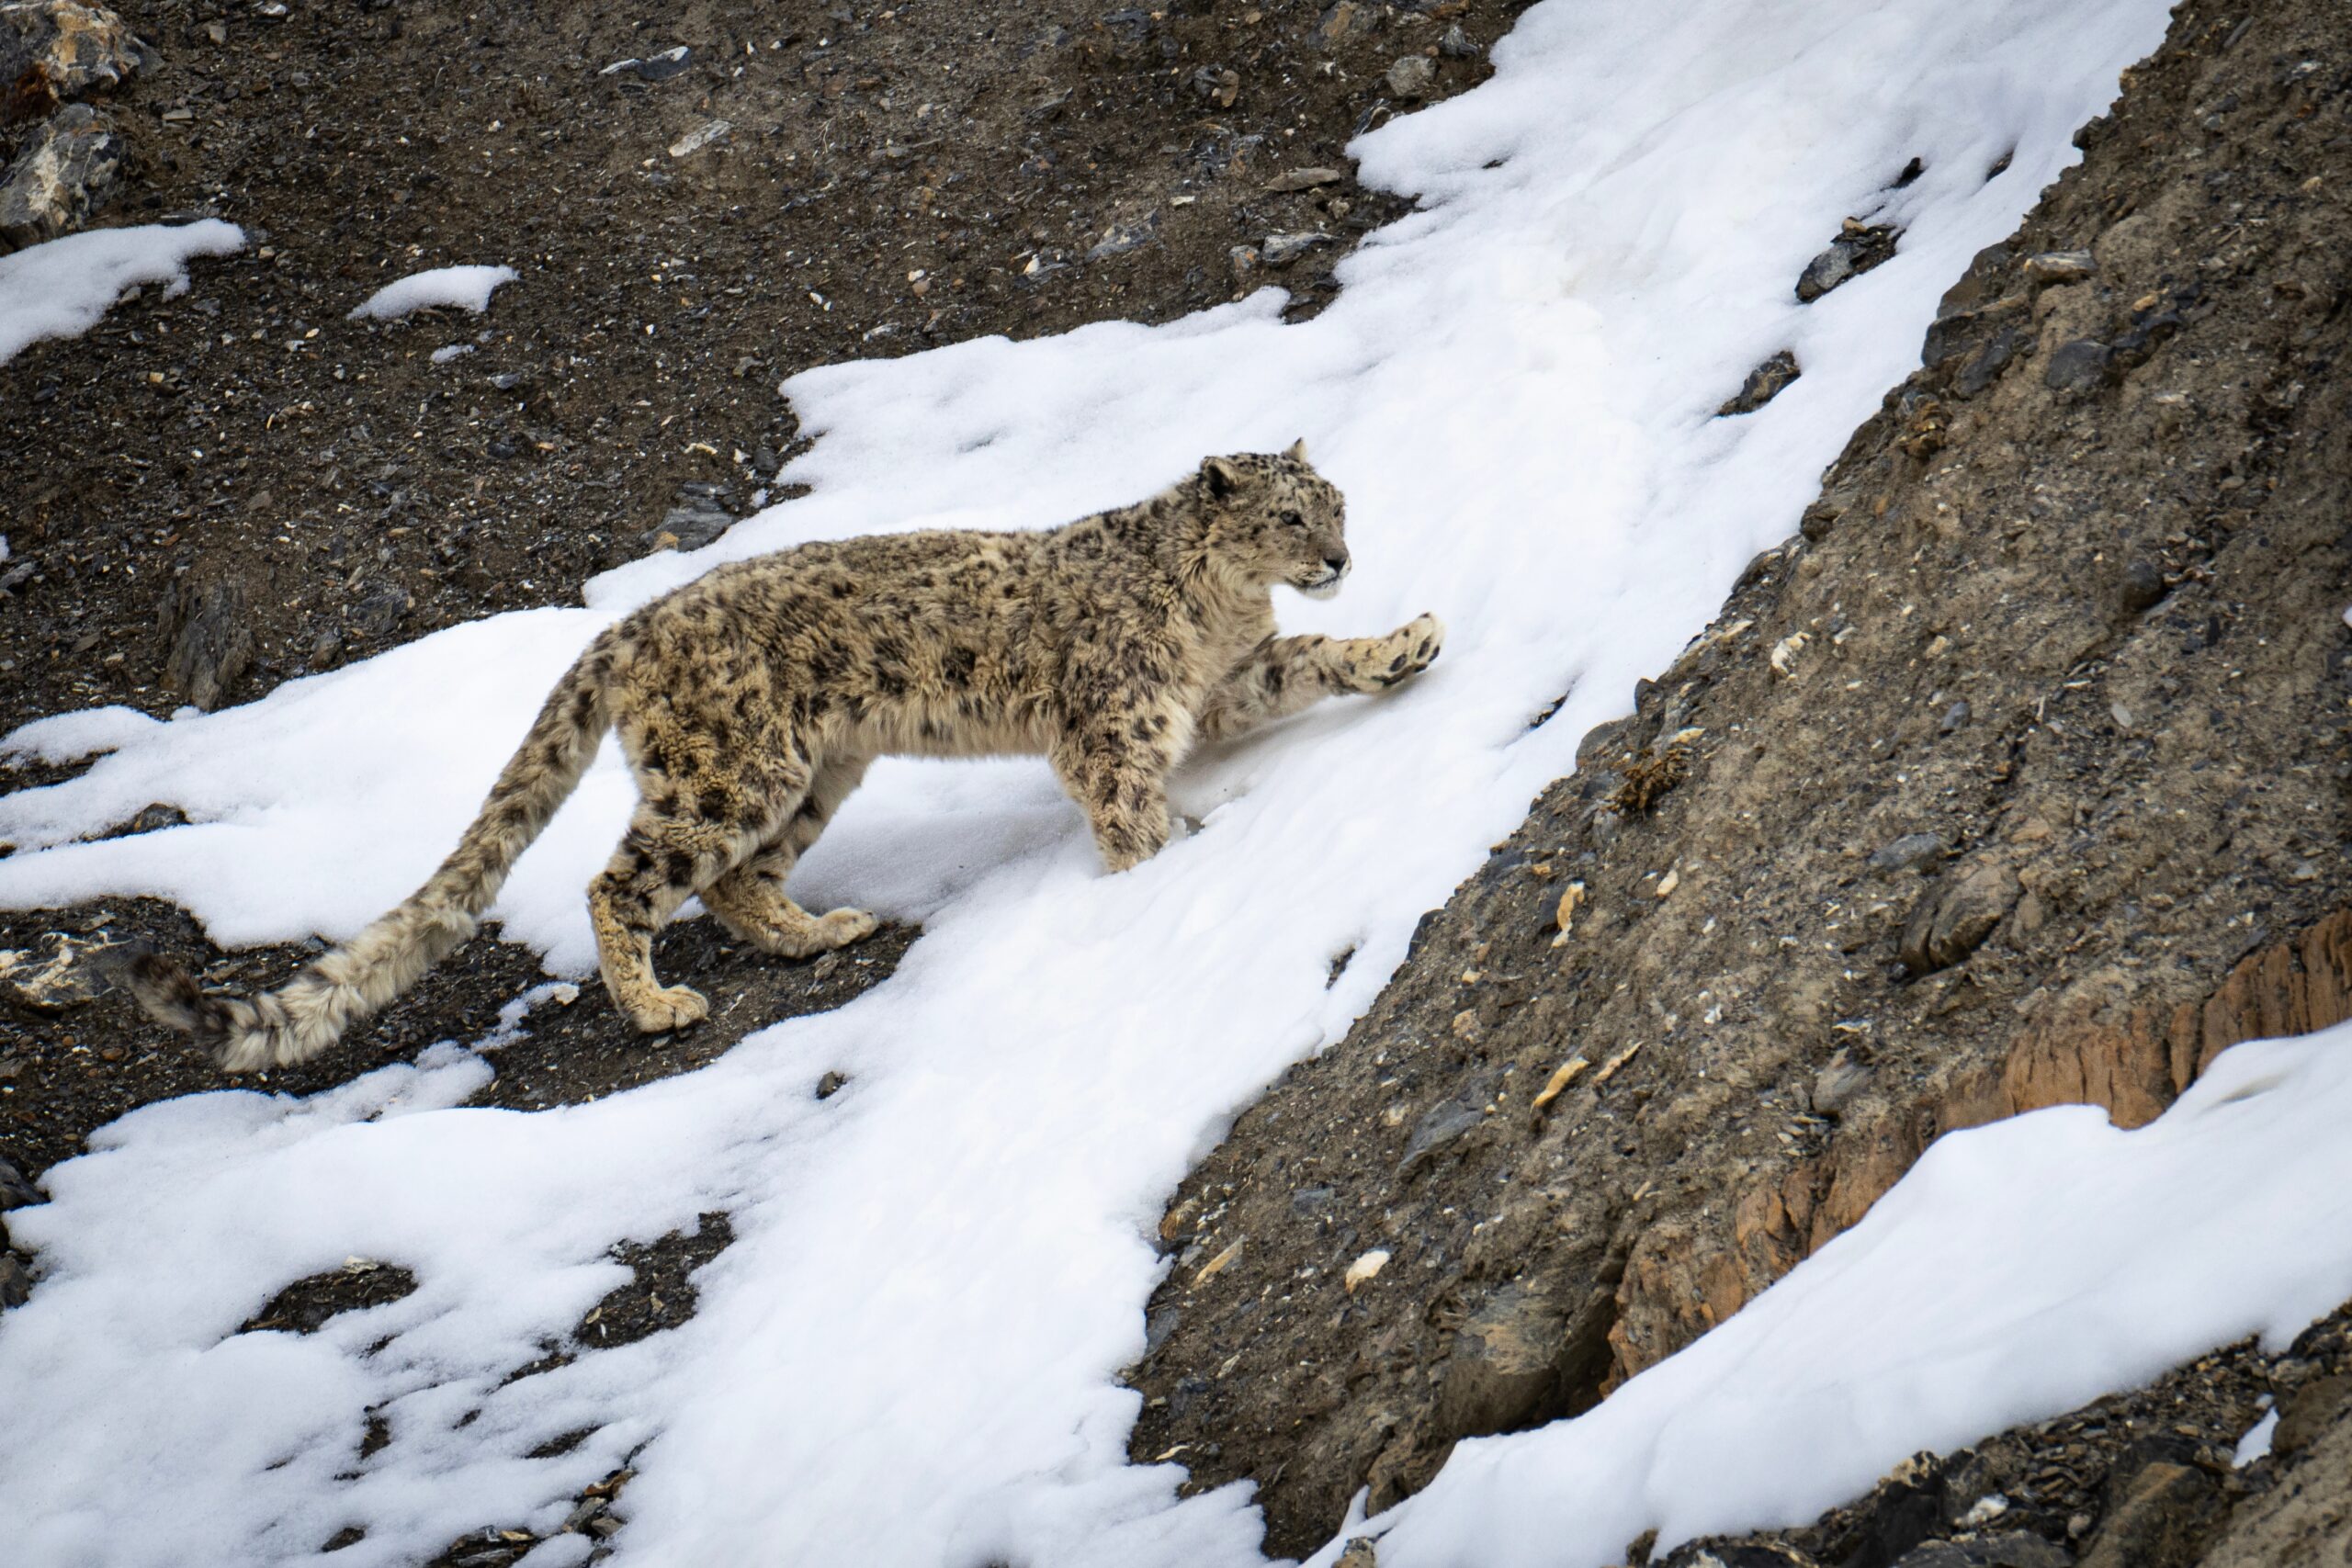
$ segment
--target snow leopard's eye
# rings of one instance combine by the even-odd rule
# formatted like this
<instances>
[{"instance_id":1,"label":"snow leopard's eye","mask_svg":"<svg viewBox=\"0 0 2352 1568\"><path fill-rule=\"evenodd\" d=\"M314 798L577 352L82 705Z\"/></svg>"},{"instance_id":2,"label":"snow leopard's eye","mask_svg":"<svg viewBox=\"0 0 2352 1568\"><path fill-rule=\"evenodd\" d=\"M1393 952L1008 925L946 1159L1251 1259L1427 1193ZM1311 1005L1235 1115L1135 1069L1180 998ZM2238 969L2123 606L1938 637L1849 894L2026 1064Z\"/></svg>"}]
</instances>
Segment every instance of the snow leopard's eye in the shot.
<instances>
[{"instance_id":1,"label":"snow leopard's eye","mask_svg":"<svg viewBox=\"0 0 2352 1568\"><path fill-rule=\"evenodd\" d=\"M1281 521L1285 525L1292 527L1303 527L1305 524L1303 516L1296 510L1287 510L1281 513Z\"/></svg>"}]
</instances>

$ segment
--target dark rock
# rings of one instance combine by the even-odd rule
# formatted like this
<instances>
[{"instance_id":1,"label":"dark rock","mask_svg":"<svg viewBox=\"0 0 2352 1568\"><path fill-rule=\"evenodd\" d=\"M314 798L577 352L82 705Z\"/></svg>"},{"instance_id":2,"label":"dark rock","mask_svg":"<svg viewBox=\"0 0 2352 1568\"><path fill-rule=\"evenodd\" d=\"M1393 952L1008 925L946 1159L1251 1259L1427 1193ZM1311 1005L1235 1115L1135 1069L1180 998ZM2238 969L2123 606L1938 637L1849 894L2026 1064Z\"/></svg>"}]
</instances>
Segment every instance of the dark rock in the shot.
<instances>
[{"instance_id":1,"label":"dark rock","mask_svg":"<svg viewBox=\"0 0 2352 1568\"><path fill-rule=\"evenodd\" d=\"M29 1297L33 1282L29 1274L20 1260L13 1254L0 1252L0 1310L22 1305Z\"/></svg>"},{"instance_id":2,"label":"dark rock","mask_svg":"<svg viewBox=\"0 0 2352 1568\"><path fill-rule=\"evenodd\" d=\"M1425 1112L1414 1127L1397 1168L1399 1179L1408 1178L1487 1121L1486 1109L1490 1102L1496 1083L1491 1075L1480 1075L1453 1095Z\"/></svg>"},{"instance_id":3,"label":"dark rock","mask_svg":"<svg viewBox=\"0 0 2352 1568\"><path fill-rule=\"evenodd\" d=\"M1413 101L1425 96L1434 84L1435 69L1433 62L1424 56L1416 54L1397 58L1385 73L1385 80L1390 91L1401 98Z\"/></svg>"},{"instance_id":4,"label":"dark rock","mask_svg":"<svg viewBox=\"0 0 2352 1568\"><path fill-rule=\"evenodd\" d=\"M1548 1418L1560 1400L1560 1359L1565 1341L1566 1314L1554 1300L1516 1282L1505 1286L1464 1322L1455 1335L1437 1402L1436 1419L1442 1431L1453 1436L1483 1435L1517 1429L1533 1420Z\"/></svg>"},{"instance_id":5,"label":"dark rock","mask_svg":"<svg viewBox=\"0 0 2352 1568\"><path fill-rule=\"evenodd\" d=\"M2279 1421L2273 1434L2271 1450L2280 1459L2295 1457L2312 1445L2312 1441L2352 1410L2352 1373L2316 1379L2298 1389L2281 1404Z\"/></svg>"},{"instance_id":6,"label":"dark rock","mask_svg":"<svg viewBox=\"0 0 2352 1568\"><path fill-rule=\"evenodd\" d=\"M2019 325L2000 326L1952 379L1952 390L1962 398L1974 397L1990 386L2015 359L2031 351L2034 342L2029 332Z\"/></svg>"},{"instance_id":7,"label":"dark rock","mask_svg":"<svg viewBox=\"0 0 2352 1568\"><path fill-rule=\"evenodd\" d=\"M1901 836L1870 855L1868 863L1873 869L1888 871L1912 869L1924 866L1939 858L1946 851L1945 840L1939 834L1922 832Z\"/></svg>"},{"instance_id":8,"label":"dark rock","mask_svg":"<svg viewBox=\"0 0 2352 1568\"><path fill-rule=\"evenodd\" d=\"M4 1159L0 1159L0 1212L47 1202L47 1199L21 1173L17 1167Z\"/></svg>"},{"instance_id":9,"label":"dark rock","mask_svg":"<svg viewBox=\"0 0 2352 1568\"><path fill-rule=\"evenodd\" d=\"M160 606L160 628L164 649L164 672L170 684L198 708L209 711L220 705L252 664L254 647L243 591L234 582L218 581L198 586L184 577L174 579Z\"/></svg>"},{"instance_id":10,"label":"dark rock","mask_svg":"<svg viewBox=\"0 0 2352 1568\"><path fill-rule=\"evenodd\" d=\"M828 1100L840 1091L849 1080L838 1071L829 1070L820 1077L815 1090L815 1098L820 1100Z\"/></svg>"},{"instance_id":11,"label":"dark rock","mask_svg":"<svg viewBox=\"0 0 2352 1568\"><path fill-rule=\"evenodd\" d=\"M1479 52L1477 46L1472 41L1459 24L1450 24L1441 39L1439 45L1441 53L1445 57L1457 60L1476 58Z\"/></svg>"},{"instance_id":12,"label":"dark rock","mask_svg":"<svg viewBox=\"0 0 2352 1568\"><path fill-rule=\"evenodd\" d=\"M1922 364L1930 369L1979 353L2001 335L2023 336L2029 325L2030 302L2022 294L2000 299L1977 307L1941 310L1926 333L1922 345Z\"/></svg>"},{"instance_id":13,"label":"dark rock","mask_svg":"<svg viewBox=\"0 0 2352 1568\"><path fill-rule=\"evenodd\" d=\"M1193 74L1192 85L1196 96L1216 108L1231 108L1238 100L1241 81L1238 72L1225 66L1210 64L1198 67Z\"/></svg>"},{"instance_id":14,"label":"dark rock","mask_svg":"<svg viewBox=\"0 0 2352 1568\"><path fill-rule=\"evenodd\" d=\"M2043 373L2044 385L2052 390L2077 391L2096 387L2107 378L2114 355L2107 345L2088 338L2075 340L2060 346L2052 355Z\"/></svg>"},{"instance_id":15,"label":"dark rock","mask_svg":"<svg viewBox=\"0 0 2352 1568\"><path fill-rule=\"evenodd\" d=\"M1986 860L1955 870L1921 896L1903 931L1898 951L1902 962L1914 975L1928 973L1958 963L1981 945L2017 901L2021 890L2014 872L2002 861Z\"/></svg>"},{"instance_id":16,"label":"dark rock","mask_svg":"<svg viewBox=\"0 0 2352 1568\"><path fill-rule=\"evenodd\" d=\"M658 83L680 75L692 67L692 53L689 46L680 45L649 57L629 62L635 77L648 83Z\"/></svg>"},{"instance_id":17,"label":"dark rock","mask_svg":"<svg viewBox=\"0 0 2352 1568\"><path fill-rule=\"evenodd\" d=\"M1960 1540L1933 1541L1915 1548L1897 1560L1894 1568L2073 1568L2074 1558L2064 1549L2032 1532L2018 1530Z\"/></svg>"},{"instance_id":18,"label":"dark rock","mask_svg":"<svg viewBox=\"0 0 2352 1568\"><path fill-rule=\"evenodd\" d=\"M1802 301L1810 303L1860 275L1883 264L1894 255L1902 231L1893 226L1867 225L1849 218L1841 235L1808 264L1795 287L1796 297Z\"/></svg>"},{"instance_id":19,"label":"dark rock","mask_svg":"<svg viewBox=\"0 0 2352 1568\"><path fill-rule=\"evenodd\" d=\"M112 190L123 156L123 142L107 118L85 105L71 105L37 130L0 180L0 244L13 250L51 239L75 228L103 203Z\"/></svg>"},{"instance_id":20,"label":"dark rock","mask_svg":"<svg viewBox=\"0 0 2352 1568\"><path fill-rule=\"evenodd\" d=\"M413 606L413 596L396 584L386 584L372 591L351 607L348 617L352 629L361 637L372 638L390 636Z\"/></svg>"},{"instance_id":21,"label":"dark rock","mask_svg":"<svg viewBox=\"0 0 2352 1568\"><path fill-rule=\"evenodd\" d=\"M2137 615L2158 604L2168 592L2163 570L2152 563L2144 560L2134 560L2124 568L2120 592L2121 605L2127 614Z\"/></svg>"},{"instance_id":22,"label":"dark rock","mask_svg":"<svg viewBox=\"0 0 2352 1568\"><path fill-rule=\"evenodd\" d=\"M1354 0L1336 0L1316 26L1315 32L1317 39L1327 51L1335 51L1353 38L1368 34L1378 25L1377 6Z\"/></svg>"},{"instance_id":23,"label":"dark rock","mask_svg":"<svg viewBox=\"0 0 2352 1568\"><path fill-rule=\"evenodd\" d=\"M1792 351L1783 349L1774 354L1749 372L1738 392L1716 410L1717 417L1742 415L1761 408L1803 374Z\"/></svg>"},{"instance_id":24,"label":"dark rock","mask_svg":"<svg viewBox=\"0 0 2352 1568\"><path fill-rule=\"evenodd\" d=\"M2226 1514L2228 1505L2213 1477L2192 1464L2156 1462L2146 1465L2133 1476L2081 1560L2082 1568L2189 1568ZM2018 1568L2041 1568L2041 1564L2020 1564Z\"/></svg>"},{"instance_id":25,"label":"dark rock","mask_svg":"<svg viewBox=\"0 0 2352 1568\"><path fill-rule=\"evenodd\" d=\"M33 118L95 88L118 86L141 69L152 69L159 62L156 54L108 9L69 0L15 0L0 6L0 124Z\"/></svg>"},{"instance_id":26,"label":"dark rock","mask_svg":"<svg viewBox=\"0 0 2352 1568\"><path fill-rule=\"evenodd\" d=\"M1942 735L1953 734L1967 724L1973 716L1973 709L1965 698L1954 702L1939 721L1939 733Z\"/></svg>"},{"instance_id":27,"label":"dark rock","mask_svg":"<svg viewBox=\"0 0 2352 1568\"><path fill-rule=\"evenodd\" d=\"M1686 1543L1656 1564L1654 1568L1817 1568L1815 1560L1793 1547L1776 1541L1742 1541L1726 1544L1702 1540Z\"/></svg>"},{"instance_id":28,"label":"dark rock","mask_svg":"<svg viewBox=\"0 0 2352 1568\"><path fill-rule=\"evenodd\" d=\"M1086 254L1086 261L1094 263L1139 249L1154 238L1157 231L1157 214L1148 214L1130 223L1114 224Z\"/></svg>"},{"instance_id":29,"label":"dark rock","mask_svg":"<svg viewBox=\"0 0 2352 1568\"><path fill-rule=\"evenodd\" d=\"M1309 1217L1328 1208L1337 1193L1335 1189L1327 1185L1303 1187L1294 1191L1291 1198L1291 1205L1293 1213L1303 1217Z\"/></svg>"},{"instance_id":30,"label":"dark rock","mask_svg":"<svg viewBox=\"0 0 2352 1568\"><path fill-rule=\"evenodd\" d=\"M664 515L660 525L645 536L648 543L655 548L675 548L688 552L709 545L732 526L736 519L725 502L730 492L726 486L707 481L689 481L679 488L679 501Z\"/></svg>"}]
</instances>

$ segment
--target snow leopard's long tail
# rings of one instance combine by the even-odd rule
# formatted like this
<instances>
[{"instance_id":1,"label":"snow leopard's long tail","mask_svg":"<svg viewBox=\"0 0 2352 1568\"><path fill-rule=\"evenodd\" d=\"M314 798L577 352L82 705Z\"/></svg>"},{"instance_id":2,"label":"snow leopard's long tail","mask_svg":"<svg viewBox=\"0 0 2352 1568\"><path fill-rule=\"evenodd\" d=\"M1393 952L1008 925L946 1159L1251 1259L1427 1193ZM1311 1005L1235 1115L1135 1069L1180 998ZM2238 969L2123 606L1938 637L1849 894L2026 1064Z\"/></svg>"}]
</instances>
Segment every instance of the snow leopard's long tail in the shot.
<instances>
[{"instance_id":1,"label":"snow leopard's long tail","mask_svg":"<svg viewBox=\"0 0 2352 1568\"><path fill-rule=\"evenodd\" d=\"M243 1072L301 1062L328 1048L353 1024L383 1008L470 936L519 857L576 786L611 720L608 684L613 660L612 634L606 633L562 676L457 847L417 892L340 948L319 958L283 987L248 998L207 993L182 965L150 951L133 955L123 971L126 987L151 1017L194 1036L228 1071Z\"/></svg>"}]
</instances>

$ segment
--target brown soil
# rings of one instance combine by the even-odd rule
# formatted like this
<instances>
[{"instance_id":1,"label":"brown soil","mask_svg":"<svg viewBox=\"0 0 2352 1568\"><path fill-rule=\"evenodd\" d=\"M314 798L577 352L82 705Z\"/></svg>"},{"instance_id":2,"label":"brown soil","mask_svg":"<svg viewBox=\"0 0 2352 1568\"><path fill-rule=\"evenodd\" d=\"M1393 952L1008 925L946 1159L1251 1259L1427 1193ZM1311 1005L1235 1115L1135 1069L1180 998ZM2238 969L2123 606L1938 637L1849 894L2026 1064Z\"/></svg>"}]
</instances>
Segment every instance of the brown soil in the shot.
<instances>
[{"instance_id":1,"label":"brown soil","mask_svg":"<svg viewBox=\"0 0 2352 1568\"><path fill-rule=\"evenodd\" d=\"M1302 230L1335 237L1276 275L1306 310L1331 295L1330 266L1403 203L1355 186L1342 146L1395 107L1381 75L1401 52L1437 54L1434 97L1471 85L1516 8L1503 0L1340 7L1355 21L1331 47L1320 6L1287 0L1120 10L1002 1L775 7L705 0L657 17L608 0L487 7L378 1L284 15L163 0L124 10L164 59L107 100L129 144L125 188L102 222L221 215L248 228L244 254L196 264L188 293L121 305L85 339L33 345L0 371L0 457L16 480L0 502L0 532L34 569L0 617L0 733L32 716L110 701L165 712L187 697L165 666L185 612L221 592L251 652L230 660L224 701L492 610L571 601L585 576L651 550L680 496L741 515L793 448L797 425L776 385L800 368L993 333L1030 336L1107 318L1162 321L1234 295L1233 247ZM442 309L382 325L345 319L377 287L409 271L458 263L508 263L523 274L479 317ZM657 82L605 66L684 46L685 68ZM1334 184L1270 192L1279 175L1317 165L1340 171ZM684 157L667 149L722 118L731 130ZM1463 60L1437 53L1449 25L1475 46ZM474 351L441 366L430 353L462 343Z\"/></svg>"},{"instance_id":2,"label":"brown soil","mask_svg":"<svg viewBox=\"0 0 2352 1568\"><path fill-rule=\"evenodd\" d=\"M2087 158L1954 288L1923 367L1852 439L1795 538L1755 561L1711 630L1579 749L1581 764L1421 929L1407 964L1344 1042L1285 1076L1182 1187L1161 1229L1174 1266L1152 1303L1134 1455L1181 1459L1197 1487L1255 1479L1276 1552L1319 1545L1363 1485L1376 1511L1426 1482L1456 1439L1571 1414L1707 1329L1860 1215L1937 1134L2043 1104L2088 1100L2132 1125L2154 1116L2231 1041L2336 1021L2352 1005L2346 730L2352 641L2341 618L2352 548L2348 220L2335 193L2352 181L2352 52L2326 6L2287 3L2250 14L2193 2L2082 142ZM2020 264L2040 252L2094 254L2087 279ZM1343 1272L1374 1248L1392 1260L1351 1292Z\"/></svg>"},{"instance_id":3,"label":"brown soil","mask_svg":"<svg viewBox=\"0 0 2352 1568\"><path fill-rule=\"evenodd\" d=\"M1403 202L1355 186L1343 144L1398 107L1382 74L1405 52L1434 59L1433 98L1474 85L1518 7L1505 0L1324 8L1296 0L1102 10L1060 4L764 6L699 3L660 19L606 2L488 9L377 0L282 17L161 0L124 10L164 62L104 99L130 143L123 189L100 223L220 215L248 228L244 254L195 264L187 294L128 300L85 338L33 344L0 371L0 530L27 577L0 592L0 734L36 716L116 701L166 713L189 695L169 668L179 626L209 604L251 646L214 672L229 703L483 613L576 599L582 580L698 526L673 508L746 513L797 437L777 382L807 367L997 333L1028 337L1102 319L1167 320L1237 293L1233 248L1294 231L1334 236L1283 269L1253 268L1310 311L1332 295L1331 266ZM888 931L829 964L772 964L695 922L666 934L661 962L718 1001L719 1017L667 1043L630 1037L593 983L571 1007L544 1006L498 1057L494 1102L526 1107L587 1098L707 1060L759 1022L837 1004L889 973L913 932ZM51 1016L0 1006L0 1156L36 1174L125 1110L226 1081L184 1046L112 998ZM319 1061L250 1081L306 1093L442 1039L478 1040L503 1005L541 977L529 953L481 939L380 1020ZM154 942L222 983L275 983L308 954L300 945L223 954L167 907L125 899L68 911L0 913L0 948L28 948L52 929ZM382 325L345 319L381 282L424 267L479 261L518 268L483 317L436 310ZM684 44L686 68L657 80L602 68ZM52 783L74 768L0 765L0 788ZM732 130L683 158L666 149L717 118ZM1283 175L1321 166L1333 181L1271 191ZM474 352L435 367L431 351L463 342Z\"/></svg>"}]
</instances>

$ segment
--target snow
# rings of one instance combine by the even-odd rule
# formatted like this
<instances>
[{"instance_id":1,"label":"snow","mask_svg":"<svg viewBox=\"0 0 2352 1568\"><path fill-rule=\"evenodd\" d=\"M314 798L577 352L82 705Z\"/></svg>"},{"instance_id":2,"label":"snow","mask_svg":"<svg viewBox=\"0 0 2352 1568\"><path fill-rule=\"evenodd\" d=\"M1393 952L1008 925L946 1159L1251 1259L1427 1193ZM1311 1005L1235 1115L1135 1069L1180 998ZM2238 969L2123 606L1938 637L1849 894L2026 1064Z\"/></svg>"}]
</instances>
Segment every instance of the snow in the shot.
<instances>
[{"instance_id":1,"label":"snow","mask_svg":"<svg viewBox=\"0 0 2352 1568\"><path fill-rule=\"evenodd\" d=\"M1378 631L1433 609L1452 628L1437 667L1380 700L1338 702L1187 768L1173 804L1203 826L1137 870L1102 876L1081 821L1039 761L881 763L795 878L807 903L854 902L925 924L894 979L840 1010L768 1028L705 1068L588 1105L533 1115L461 1107L488 1066L458 1043L303 1101L238 1090L150 1106L108 1127L10 1227L40 1249L41 1288L0 1323L0 1506L29 1565L284 1562L358 1524L346 1568L418 1560L486 1523L552 1529L578 1489L633 1454L620 1562L1254 1563L1259 1523L1243 1488L1178 1499L1179 1469L1125 1462L1137 1401L1114 1378L1139 1352L1164 1195L1264 1083L1344 1032L1402 957L1412 928L1706 619L1752 553L1785 536L1849 431L1910 367L1939 293L2075 156L2068 139L2164 29L2159 0L1711 0L1671 8L1548 3L1496 49L1493 81L1357 142L1363 177L1421 200L1342 266L1343 294L1314 321L1286 326L1273 291L1156 329L1123 323L808 371L786 386L817 443L788 476L813 488L689 556L666 551L596 579L585 604L477 621L216 715L70 714L26 727L7 745L50 758L108 751L77 779L0 799L0 905L153 892L187 906L224 942L349 935L415 886L455 839L554 678L601 626L711 565L808 539L922 526L1037 527L1148 493L1212 452L1307 444L1350 497L1354 576L1334 604L1283 603L1292 629ZM1872 1217L1724 1327L1576 1422L1464 1449L1427 1494L1381 1522L1399 1562L1609 1562L1642 1528L1773 1522L1863 1487L1900 1455L2071 1403L2253 1325L2278 1332L2348 1293L2324 1210L2349 1190L2327 1152L2352 1093L2336 1038L2239 1050L2173 1114L2132 1135L2064 1111L1947 1140ZM607 1248L683 1228L717 1208L734 1224L686 1326L508 1383L622 1277ZM631 791L609 750L511 880L494 914L565 976L593 962L580 891L618 835ZM416 1293L299 1336L234 1332L281 1285L357 1254L410 1268ZM1906 228L1895 259L1806 308L1791 286L1849 214ZM1710 418L1756 362L1790 346L1804 377L1753 416ZM90 842L155 800L179 805L189 826ZM390 1445L357 1458L368 1410L390 1422ZM530 1458L551 1437L594 1426L569 1453ZM1386 1237L1390 1277L1430 1262ZM2058 1191L2064 1213L2010 1212Z\"/></svg>"},{"instance_id":2,"label":"snow","mask_svg":"<svg viewBox=\"0 0 2352 1568\"><path fill-rule=\"evenodd\" d=\"M1940 1139L1862 1221L1696 1344L1626 1383L1589 1415L1518 1438L1463 1443L1428 1490L1372 1524L1383 1568L1609 1562L1626 1540L1655 1528L1662 1548L1706 1532L1794 1525L1859 1494L1914 1450L1948 1450L2014 1424L2043 1419L2248 1335L2275 1350L2352 1292L2352 1144L2339 1134L2352 1102L2352 1024L2312 1036L2234 1046L2159 1120L2133 1133L2118 1132L2094 1107L2052 1109Z\"/></svg>"},{"instance_id":3,"label":"snow","mask_svg":"<svg viewBox=\"0 0 2352 1568\"><path fill-rule=\"evenodd\" d=\"M513 267L503 265L452 265L408 275L379 289L348 314L351 319L395 320L422 309L435 307L460 308L479 315L487 310L492 292L502 285L514 281L519 276Z\"/></svg>"},{"instance_id":4,"label":"snow","mask_svg":"<svg viewBox=\"0 0 2352 1568\"><path fill-rule=\"evenodd\" d=\"M2268 1456L2271 1451L2273 1439L2279 1419L2279 1413L2275 1407L2265 1411L2264 1415L2243 1435L2233 1450L2232 1463L2233 1469L2244 1469Z\"/></svg>"},{"instance_id":5,"label":"snow","mask_svg":"<svg viewBox=\"0 0 2352 1568\"><path fill-rule=\"evenodd\" d=\"M244 237L239 227L216 219L183 225L148 225L93 231L45 242L0 257L0 365L5 365L30 344L43 339L77 337L95 326L128 288L164 282L167 297L184 292L188 286L185 265L191 256L229 254L243 248Z\"/></svg>"}]
</instances>

